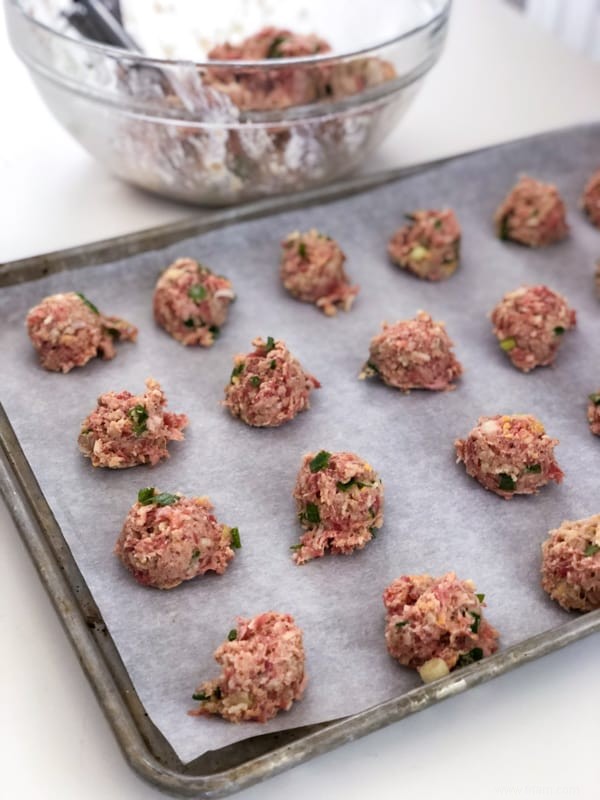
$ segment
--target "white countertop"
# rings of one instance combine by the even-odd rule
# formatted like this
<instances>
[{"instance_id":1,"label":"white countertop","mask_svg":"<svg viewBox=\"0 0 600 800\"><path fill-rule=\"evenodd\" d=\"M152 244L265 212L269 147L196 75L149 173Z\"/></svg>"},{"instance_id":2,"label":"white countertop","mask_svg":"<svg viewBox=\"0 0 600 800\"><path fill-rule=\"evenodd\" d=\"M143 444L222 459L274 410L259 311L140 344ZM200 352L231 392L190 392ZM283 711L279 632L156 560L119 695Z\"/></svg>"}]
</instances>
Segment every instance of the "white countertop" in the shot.
<instances>
[{"instance_id":1,"label":"white countertop","mask_svg":"<svg viewBox=\"0 0 600 800\"><path fill-rule=\"evenodd\" d=\"M367 795L383 800L404 797L485 798L598 798L597 747L600 734L597 670L600 663L600 637L593 636L239 794L240 800L317 798L361 800ZM141 781L125 763L4 506L0 500L0 534L4 564L0 586L0 761L6 798L48 800L165 797ZM423 161L570 124L600 119L600 67L567 51L495 0L455 0L454 16L446 52L407 117L364 168L369 170ZM5 108L13 108L0 127L0 262L172 221L195 212L125 186L103 171L59 128L36 95L26 73L9 48L4 27L0 25L0 70Z\"/></svg>"}]
</instances>

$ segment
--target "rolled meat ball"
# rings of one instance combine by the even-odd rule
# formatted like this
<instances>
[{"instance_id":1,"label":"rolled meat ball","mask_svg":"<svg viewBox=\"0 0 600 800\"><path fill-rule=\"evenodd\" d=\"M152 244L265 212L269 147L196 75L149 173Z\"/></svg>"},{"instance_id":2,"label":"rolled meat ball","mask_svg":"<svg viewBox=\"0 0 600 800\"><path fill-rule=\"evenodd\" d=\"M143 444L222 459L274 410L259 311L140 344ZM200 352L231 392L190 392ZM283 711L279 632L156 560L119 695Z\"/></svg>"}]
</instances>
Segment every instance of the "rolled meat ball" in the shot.
<instances>
[{"instance_id":1,"label":"rolled meat ball","mask_svg":"<svg viewBox=\"0 0 600 800\"><path fill-rule=\"evenodd\" d=\"M213 506L207 497L186 498L180 494L158 492L153 488L145 488L138 493L138 500L130 509L115 548L116 554L138 583L161 589L171 589L183 582L212 571L218 574L223 574L234 556L234 548L239 548L241 543L238 529L219 523L213 513Z\"/></svg>"},{"instance_id":2,"label":"rolled meat ball","mask_svg":"<svg viewBox=\"0 0 600 800\"><path fill-rule=\"evenodd\" d=\"M100 395L96 409L83 421L78 439L78 447L85 457L90 458L93 466L120 469L143 464L156 465L160 460L170 457L167 448L169 442L183 440L183 429L189 424L186 414L176 414L165 411L166 398L158 382L150 378L146 382L147 391L142 395L134 395L127 391L111 392Z\"/></svg>"},{"instance_id":3,"label":"rolled meat ball","mask_svg":"<svg viewBox=\"0 0 600 800\"><path fill-rule=\"evenodd\" d=\"M349 554L362 548L376 536L377 531L383 524L383 485L378 475L368 462L353 453L320 451L305 456L297 478L293 494L300 523L305 532L301 537L299 544L293 547L294 552L293 559L298 565L323 556L327 550L336 554Z\"/></svg>"},{"instance_id":4,"label":"rolled meat ball","mask_svg":"<svg viewBox=\"0 0 600 800\"><path fill-rule=\"evenodd\" d=\"M498 236L503 240L510 240L531 247L539 247L549 245L565 238L569 233L564 203L555 185L541 182L527 176L522 176L504 200L496 212L494 219Z\"/></svg>"},{"instance_id":5,"label":"rolled meat ball","mask_svg":"<svg viewBox=\"0 0 600 800\"><path fill-rule=\"evenodd\" d=\"M155 321L174 338L184 345L197 345L208 347L213 344L227 318L229 304L236 298L231 283L226 277L213 274L211 270L190 258L180 258L168 267L158 280L154 293L153 302Z\"/></svg>"},{"instance_id":6,"label":"rolled meat ball","mask_svg":"<svg viewBox=\"0 0 600 800\"><path fill-rule=\"evenodd\" d=\"M193 694L193 699L199 701L199 706L189 713L195 716L219 715L229 722L253 721L263 723L273 718L281 711L288 711L294 702L301 699L307 682L302 631L295 623L291 615L270 611L250 619L238 618L237 627L229 632L227 639L214 653L214 658L222 667L222 673L218 678L202 683Z\"/></svg>"},{"instance_id":7,"label":"rolled meat ball","mask_svg":"<svg viewBox=\"0 0 600 800\"><path fill-rule=\"evenodd\" d=\"M388 385L407 392L413 389L426 389L436 391L454 390L453 382L464 372L462 366L454 355L452 342L446 331L444 323L433 321L429 315L421 310L414 319L399 321L393 324L384 323L381 332L371 340L369 358L359 375L361 379L378 376Z\"/></svg>"},{"instance_id":8,"label":"rolled meat ball","mask_svg":"<svg viewBox=\"0 0 600 800\"><path fill-rule=\"evenodd\" d=\"M443 210L419 210L408 215L409 223L396 231L388 245L388 254L393 263L423 279L437 281L450 277L456 270L459 264L461 231L457 218L451 209Z\"/></svg>"},{"instance_id":9,"label":"rolled meat ball","mask_svg":"<svg viewBox=\"0 0 600 800\"><path fill-rule=\"evenodd\" d=\"M505 295L491 313L493 331L499 342L501 349L507 354L513 365L525 373L539 366L546 366L553 363L565 333L576 326L576 312L570 308L564 297L543 285L523 286Z\"/></svg>"},{"instance_id":10,"label":"rolled meat ball","mask_svg":"<svg viewBox=\"0 0 600 800\"><path fill-rule=\"evenodd\" d=\"M550 531L548 538L542 545L542 585L545 591L566 610L590 611L600 607L600 514L588 518L575 521L564 521L557 529Z\"/></svg>"},{"instance_id":11,"label":"rolled meat ball","mask_svg":"<svg viewBox=\"0 0 600 800\"><path fill-rule=\"evenodd\" d=\"M404 666L416 668L424 681L429 682L443 677L456 667L466 666L494 653L498 646L498 633L484 617L484 595L476 593L475 586L471 580L460 581L452 571L438 578L427 575L404 575L392 582L384 591L383 600L387 612L385 636L387 647L391 656Z\"/></svg>"},{"instance_id":12,"label":"rolled meat ball","mask_svg":"<svg viewBox=\"0 0 600 800\"><path fill-rule=\"evenodd\" d=\"M75 367L82 367L95 357L100 357L106 360L112 359L116 354L115 342L123 341L136 341L138 329L121 318L101 314L97 307L81 293L75 292L50 295L45 298L28 312L26 323L29 336L34 347L38 353L41 365L47 370L66 373Z\"/></svg>"},{"instance_id":13,"label":"rolled meat ball","mask_svg":"<svg viewBox=\"0 0 600 800\"><path fill-rule=\"evenodd\" d=\"M560 484L564 475L555 460L554 449L559 442L546 434L543 424L531 414L481 416L477 424L464 440L455 440L457 462L464 462L467 473L487 489L506 499L510 499L516 494L533 494L550 481Z\"/></svg>"},{"instance_id":14,"label":"rolled meat ball","mask_svg":"<svg viewBox=\"0 0 600 800\"><path fill-rule=\"evenodd\" d=\"M592 174L585 186L583 194L580 201L581 206L591 223L597 227L600 227L600 169Z\"/></svg>"},{"instance_id":15,"label":"rolled meat ball","mask_svg":"<svg viewBox=\"0 0 600 800\"><path fill-rule=\"evenodd\" d=\"M299 413L309 408L309 397L312 390L320 387L319 381L310 374L305 372L298 361L290 352L283 341L268 337L266 341L259 337L252 341L255 350L247 354L236 356L229 384L225 388L225 397L224 404L234 417L238 417L250 426L263 427L276 427L292 419Z\"/></svg>"},{"instance_id":16,"label":"rolled meat ball","mask_svg":"<svg viewBox=\"0 0 600 800\"><path fill-rule=\"evenodd\" d=\"M313 229L306 233L293 232L282 243L282 254L280 268L280 275L284 288L293 296L302 301L313 303L328 316L336 315L338 306L348 312L359 290L357 286L351 286L344 269L345 256L337 242Z\"/></svg>"},{"instance_id":17,"label":"rolled meat ball","mask_svg":"<svg viewBox=\"0 0 600 800\"><path fill-rule=\"evenodd\" d=\"M591 432L595 435L600 435L600 391L590 394L588 400L587 417L590 429Z\"/></svg>"}]
</instances>

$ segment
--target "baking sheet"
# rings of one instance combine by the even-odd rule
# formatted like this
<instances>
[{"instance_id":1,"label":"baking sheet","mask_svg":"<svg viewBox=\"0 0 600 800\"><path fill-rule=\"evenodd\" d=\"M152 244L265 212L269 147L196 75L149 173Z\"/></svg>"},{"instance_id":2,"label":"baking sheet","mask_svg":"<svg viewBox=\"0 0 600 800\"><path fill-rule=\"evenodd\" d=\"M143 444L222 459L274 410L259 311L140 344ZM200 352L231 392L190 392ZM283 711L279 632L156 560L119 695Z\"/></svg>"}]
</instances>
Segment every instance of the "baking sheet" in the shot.
<instances>
[{"instance_id":1,"label":"baking sheet","mask_svg":"<svg viewBox=\"0 0 600 800\"><path fill-rule=\"evenodd\" d=\"M548 529L567 519L595 513L595 472L599 442L588 433L585 417L586 394L598 386L598 310L591 278L600 235L580 217L575 204L587 173L596 166L598 130L587 128L476 154L356 197L215 231L162 251L5 289L0 293L0 346L5 355L0 396L27 456L109 628L146 710L184 762L249 735L322 721L358 711L419 685L418 676L392 662L384 649L381 590L400 573L456 571L486 593L489 620L501 630L503 647L560 624L570 616L548 601L538 584L539 546ZM211 654L240 615L251 615L270 608L292 612L305 632L310 685L303 701L265 726L190 718L191 693L198 682L217 673ZM165 594L136 586L111 552L123 519L139 488L151 484L170 491L210 495L222 520L240 527L243 547L224 577L204 577ZM386 485L386 523L377 540L352 558L328 557L297 568L288 549L299 537L290 493L303 452L321 449L354 449L376 466ZM191 421L185 442L173 446L171 460L154 468L113 472L94 470L78 453L75 442L80 423L102 391L125 388L138 392L149 374L162 381L173 411L186 411ZM454 463L453 439L468 432L479 414L522 412L535 412L561 442L556 455L567 476L563 485L547 487L539 496L505 502L483 490ZM73 288L86 293L107 313L122 314L141 327L138 345L122 345L114 362L97 362L65 377L40 370L23 330L24 314L44 294ZM245 352L255 334L284 337L306 368L323 381L310 410L279 430L252 430L232 418L219 405L235 352ZM401 394L376 383L355 380L380 321L412 316L419 307L446 321L466 373L456 392ZM186 351L152 324L150 297L159 269L179 255L193 255L233 279L239 296L220 340L212 351ZM578 331L566 335L557 367L523 375L512 368L493 340L486 314L504 292L524 282L544 282L565 294L579 313ZM348 256L348 271L362 286L355 310L332 320L286 296L277 281L278 240L289 230L316 225L340 240ZM406 210L433 205L455 207L465 231L461 270L446 284L426 285L387 264L384 244ZM532 252L494 240L489 220L498 202L521 170L558 183L571 211L572 239L545 251Z\"/></svg>"}]
</instances>

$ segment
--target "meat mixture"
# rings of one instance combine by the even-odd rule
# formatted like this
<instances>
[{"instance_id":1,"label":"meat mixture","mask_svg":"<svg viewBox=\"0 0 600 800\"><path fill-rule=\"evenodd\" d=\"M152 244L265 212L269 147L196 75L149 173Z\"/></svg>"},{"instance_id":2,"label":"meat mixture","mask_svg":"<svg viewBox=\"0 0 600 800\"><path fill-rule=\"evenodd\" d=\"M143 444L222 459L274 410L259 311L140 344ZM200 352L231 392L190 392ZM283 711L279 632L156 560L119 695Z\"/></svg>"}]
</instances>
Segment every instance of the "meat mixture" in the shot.
<instances>
[{"instance_id":1,"label":"meat mixture","mask_svg":"<svg viewBox=\"0 0 600 800\"><path fill-rule=\"evenodd\" d=\"M557 189L554 185L541 182L526 176L522 176L497 210L494 218L498 237L504 240L511 240L530 247L546 246L564 239L569 233L564 203Z\"/></svg>"},{"instance_id":2,"label":"meat mixture","mask_svg":"<svg viewBox=\"0 0 600 800\"><path fill-rule=\"evenodd\" d=\"M163 589L169 589L212 570L222 575L234 556L234 549L241 546L238 529L219 523L213 513L213 507L208 498L204 497L187 498L181 495L157 491L153 488L145 488L138 493L138 500L129 511L115 549L115 553L140 584Z\"/></svg>"},{"instance_id":3,"label":"meat mixture","mask_svg":"<svg viewBox=\"0 0 600 800\"><path fill-rule=\"evenodd\" d=\"M232 415L238 417L250 426L263 427L276 427L292 419L300 412L309 408L309 395L312 390L320 387L319 381L311 375L305 372L298 361L290 352L283 341L268 337L266 341L259 337L252 342L255 349L247 355L236 355L229 384L225 388L225 397L224 404L230 411Z\"/></svg>"},{"instance_id":4,"label":"meat mixture","mask_svg":"<svg viewBox=\"0 0 600 800\"><path fill-rule=\"evenodd\" d=\"M563 474L555 459L554 448L559 442L546 434L544 425L532 415L518 414L480 417L477 424L464 440L456 440L455 445L458 462L463 461L468 474L480 482L482 486L506 499L510 499L516 494L533 494L550 481L561 483Z\"/></svg>"},{"instance_id":5,"label":"meat mixture","mask_svg":"<svg viewBox=\"0 0 600 800\"><path fill-rule=\"evenodd\" d=\"M26 322L28 333L34 347L38 353L42 365L46 370L68 373L72 368L83 366L92 359L99 356L104 359L112 359L116 354L115 343L119 341L136 341L138 329L121 318L102 315L97 307L81 293L69 292L46 297L28 312Z\"/></svg>"},{"instance_id":6,"label":"meat mixture","mask_svg":"<svg viewBox=\"0 0 600 800\"><path fill-rule=\"evenodd\" d=\"M588 399L587 418L591 432L596 435L600 435L600 391L590 394Z\"/></svg>"},{"instance_id":7,"label":"meat mixture","mask_svg":"<svg viewBox=\"0 0 600 800\"><path fill-rule=\"evenodd\" d=\"M332 453L321 451L305 455L297 479L293 494L300 523L305 532L300 538L300 542L292 548L294 552L293 559L298 565L323 556L328 549L331 553L348 554L362 548L376 536L377 531L383 524L383 484L370 464L353 453L345 452Z\"/></svg>"},{"instance_id":8,"label":"meat mixture","mask_svg":"<svg viewBox=\"0 0 600 800\"><path fill-rule=\"evenodd\" d=\"M514 366L527 373L536 367L553 364L564 334L576 326L576 312L570 308L565 298L543 285L523 286L505 295L492 312L493 331L497 338L501 349L507 354Z\"/></svg>"},{"instance_id":9,"label":"meat mixture","mask_svg":"<svg viewBox=\"0 0 600 800\"><path fill-rule=\"evenodd\" d=\"M215 659L223 668L220 677L201 684L192 697L201 704L190 713L197 716L206 715L218 715L231 722L253 721L266 722L274 717L281 711L290 709L294 701L301 699L307 683L302 632L291 615L269 611L250 619L238 618L236 627L230 631L225 642L219 646L214 655Z\"/></svg>"},{"instance_id":10,"label":"meat mixture","mask_svg":"<svg viewBox=\"0 0 600 800\"><path fill-rule=\"evenodd\" d=\"M381 332L371 340L369 359L364 366L359 377L363 379L377 375L387 384L407 392L412 389L424 389L442 391L454 389L453 382L463 373L463 368L454 355L453 344L446 331L444 323L433 321L430 315L420 310L415 319L399 321L391 325L384 323Z\"/></svg>"},{"instance_id":11,"label":"meat mixture","mask_svg":"<svg viewBox=\"0 0 600 800\"><path fill-rule=\"evenodd\" d=\"M546 592L563 607L568 610L589 611L600 608L600 514L588 518L575 521L564 521L557 529L550 531L548 539L542 544L542 585Z\"/></svg>"},{"instance_id":12,"label":"meat mixture","mask_svg":"<svg viewBox=\"0 0 600 800\"><path fill-rule=\"evenodd\" d=\"M410 222L398 229L388 244L388 253L393 263L400 267L409 271L421 278L433 281L437 281L450 277L457 269L459 262L461 231L457 218L452 210L419 210L407 216Z\"/></svg>"},{"instance_id":13,"label":"meat mixture","mask_svg":"<svg viewBox=\"0 0 600 800\"><path fill-rule=\"evenodd\" d=\"M169 442L183 440L183 429L189 424L186 414L176 414L166 411L166 398L158 382L150 378L146 382L147 391L142 395L134 395L127 391L104 393L98 399L97 408L83 421L78 440L79 449L86 457L90 458L93 466L119 469L144 464L156 465L161 459L169 457L167 447Z\"/></svg>"},{"instance_id":14,"label":"meat mixture","mask_svg":"<svg viewBox=\"0 0 600 800\"><path fill-rule=\"evenodd\" d=\"M207 347L212 345L227 317L229 304L236 298L231 283L227 278L213 274L210 269L190 258L180 258L168 267L157 282L153 299L154 314L156 322L178 341L185 345L198 345Z\"/></svg>"},{"instance_id":15,"label":"meat mixture","mask_svg":"<svg viewBox=\"0 0 600 800\"><path fill-rule=\"evenodd\" d=\"M206 84L227 95L237 107L243 110L272 110L304 105L322 100L334 100L358 93L394 78L397 74L392 64L376 58L358 59L351 63L284 65L275 64L280 59L301 58L331 53L331 47L327 41L314 34L299 34L287 29L266 27L236 45L227 42L213 47L208 54L208 59L223 61L243 60L247 61L270 60L274 62L273 69L216 66L208 69L204 77Z\"/></svg>"},{"instance_id":16,"label":"meat mixture","mask_svg":"<svg viewBox=\"0 0 600 800\"><path fill-rule=\"evenodd\" d=\"M460 581L452 571L438 578L426 574L400 576L384 590L383 601L387 612L385 637L389 654L403 665L417 669L425 683L443 677L456 667L465 666L492 654L497 650L498 633L484 618L484 595L476 593L475 586L471 580Z\"/></svg>"},{"instance_id":17,"label":"meat mixture","mask_svg":"<svg viewBox=\"0 0 600 800\"><path fill-rule=\"evenodd\" d=\"M359 290L357 286L351 286L343 266L346 257L337 242L314 229L304 234L297 232L290 234L282 243L282 254L280 268L280 275L284 288L293 296L302 301L313 303L327 315L335 315L338 307L346 311L350 309Z\"/></svg>"},{"instance_id":18,"label":"meat mixture","mask_svg":"<svg viewBox=\"0 0 600 800\"><path fill-rule=\"evenodd\" d=\"M585 187L581 200L581 206L591 223L597 227L600 227L600 169L590 177Z\"/></svg>"}]
</instances>

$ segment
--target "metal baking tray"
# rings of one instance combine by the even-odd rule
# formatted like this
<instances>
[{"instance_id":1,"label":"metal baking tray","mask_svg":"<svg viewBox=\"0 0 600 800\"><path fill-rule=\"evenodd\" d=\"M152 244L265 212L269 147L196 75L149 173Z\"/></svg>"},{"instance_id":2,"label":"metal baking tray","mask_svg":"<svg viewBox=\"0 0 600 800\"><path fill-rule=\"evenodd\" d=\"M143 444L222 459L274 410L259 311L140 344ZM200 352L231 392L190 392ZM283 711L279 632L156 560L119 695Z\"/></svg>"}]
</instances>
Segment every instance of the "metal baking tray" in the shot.
<instances>
[{"instance_id":1,"label":"metal baking tray","mask_svg":"<svg viewBox=\"0 0 600 800\"><path fill-rule=\"evenodd\" d=\"M146 780L171 794L189 797L219 797L232 793L433 704L600 630L600 610L578 617L550 631L539 634L430 685L422 686L354 715L339 720L254 737L204 755L187 764L182 763L145 712L101 616L26 459L5 412L0 405L0 489L46 589L128 762ZM87 245L0 265L0 287L31 281L48 274L85 267L155 249L198 234L278 212L329 203L436 166L446 161L407 170L395 170L370 176L355 177L335 185L302 193L292 198L261 200L236 209L213 211L185 221Z\"/></svg>"}]
</instances>

